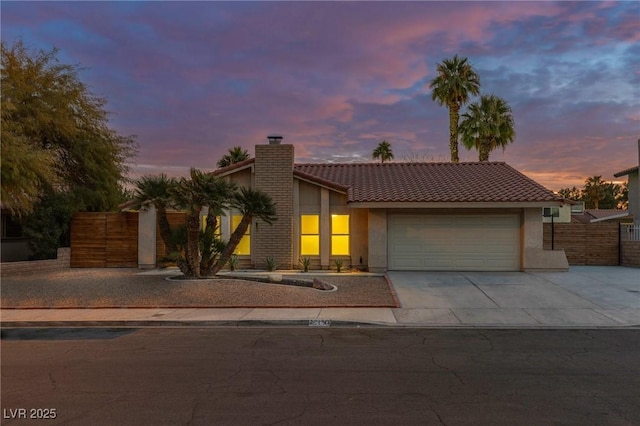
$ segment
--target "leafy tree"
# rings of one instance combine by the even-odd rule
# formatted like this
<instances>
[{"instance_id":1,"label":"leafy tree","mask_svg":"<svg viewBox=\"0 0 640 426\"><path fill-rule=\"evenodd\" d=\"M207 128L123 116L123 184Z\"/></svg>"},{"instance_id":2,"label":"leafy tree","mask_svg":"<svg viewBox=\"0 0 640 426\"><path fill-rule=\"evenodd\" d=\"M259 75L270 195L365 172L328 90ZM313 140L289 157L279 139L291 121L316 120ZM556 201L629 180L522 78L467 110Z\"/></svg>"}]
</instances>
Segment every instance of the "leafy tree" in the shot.
<instances>
[{"instance_id":1,"label":"leafy tree","mask_svg":"<svg viewBox=\"0 0 640 426\"><path fill-rule=\"evenodd\" d=\"M621 185L610 182L603 182L598 175L585 180L585 185L583 189L579 189L575 187L569 188L563 188L558 191L559 194L566 198L576 201L585 201L585 208L591 208L612 209L616 208L625 209L628 207L628 183L626 182ZM602 198L598 199L598 204L597 208L593 194L599 194ZM587 192L587 188L591 192L592 196Z\"/></svg>"},{"instance_id":2,"label":"leafy tree","mask_svg":"<svg viewBox=\"0 0 640 426\"><path fill-rule=\"evenodd\" d=\"M218 161L217 165L219 168L224 167L246 160L250 158L248 151L239 146L235 146L229 149L227 154L223 155L223 157Z\"/></svg>"},{"instance_id":3,"label":"leafy tree","mask_svg":"<svg viewBox=\"0 0 640 426\"><path fill-rule=\"evenodd\" d=\"M584 199L586 208L590 208L599 209L600 201L604 199L605 195L605 182L601 180L601 176L593 176L585 179L585 184L583 188Z\"/></svg>"},{"instance_id":4,"label":"leafy tree","mask_svg":"<svg viewBox=\"0 0 640 426\"><path fill-rule=\"evenodd\" d=\"M372 154L373 158L376 159L380 158L382 164L383 162L393 159L394 157L390 143L383 139L374 150Z\"/></svg>"},{"instance_id":5,"label":"leafy tree","mask_svg":"<svg viewBox=\"0 0 640 426\"><path fill-rule=\"evenodd\" d=\"M603 185L604 192L604 196L599 202L599 208L604 209L613 209L618 208L619 202L618 200L622 193L623 189L621 185L612 182L608 182Z\"/></svg>"},{"instance_id":6,"label":"leafy tree","mask_svg":"<svg viewBox=\"0 0 640 426\"><path fill-rule=\"evenodd\" d=\"M574 186L575 187L569 188L563 188L558 191L558 194L567 199L569 199L575 201L583 201L583 195L582 190Z\"/></svg>"},{"instance_id":7,"label":"leafy tree","mask_svg":"<svg viewBox=\"0 0 640 426\"><path fill-rule=\"evenodd\" d=\"M456 55L451 59L446 59L437 65L437 76L431 81L430 86L432 89L432 99L440 105L445 105L449 108L450 149L452 162L459 162L458 145L458 133L459 111L462 105L466 104L469 100L469 95L478 95L480 90L480 82L479 77L474 68L468 63L468 59Z\"/></svg>"},{"instance_id":8,"label":"leafy tree","mask_svg":"<svg viewBox=\"0 0 640 426\"><path fill-rule=\"evenodd\" d=\"M226 246L222 252L218 260L212 269L212 274L217 274L224 266L228 262L237 246L254 218L258 218L267 223L272 224L277 219L275 205L267 194L258 190L250 189L242 187L235 195L232 205L242 213L242 219L233 232Z\"/></svg>"},{"instance_id":9,"label":"leafy tree","mask_svg":"<svg viewBox=\"0 0 640 426\"><path fill-rule=\"evenodd\" d=\"M121 187L127 170L126 161L135 154L135 143L133 137L121 137L107 126L108 114L104 108L107 99L93 95L79 78L77 66L61 64L57 57L58 49L30 53L22 42L18 41L10 48L2 42L1 112L2 166L2 194L3 204L11 213L19 216L30 213L41 196L49 190L73 192L79 210L100 211L113 209L121 202Z\"/></svg>"},{"instance_id":10,"label":"leafy tree","mask_svg":"<svg viewBox=\"0 0 640 426\"><path fill-rule=\"evenodd\" d=\"M617 207L623 209L628 209L628 181L625 181L620 188L620 190L615 196L616 201L617 203Z\"/></svg>"},{"instance_id":11,"label":"leafy tree","mask_svg":"<svg viewBox=\"0 0 640 426\"><path fill-rule=\"evenodd\" d=\"M514 122L511 109L507 102L503 99L494 95L482 95L479 103L473 103L469 106L468 111L463 114L459 129L464 146L468 149L475 148L479 154L479 161L488 161L490 152L499 147L504 148L515 139L515 135Z\"/></svg>"},{"instance_id":12,"label":"leafy tree","mask_svg":"<svg viewBox=\"0 0 640 426\"><path fill-rule=\"evenodd\" d=\"M24 236L30 239L28 243L33 260L44 259L52 259L56 258L58 248L70 246L70 221L77 208L77 202L71 193L49 191L39 198L31 214L23 219L23 228Z\"/></svg>"},{"instance_id":13,"label":"leafy tree","mask_svg":"<svg viewBox=\"0 0 640 426\"><path fill-rule=\"evenodd\" d=\"M80 69L76 66L61 64L57 57L58 50L30 52L20 40L9 47L2 41L1 46L1 151L1 195L3 206L13 215L21 218L25 235L31 239L31 247L35 258L54 257L59 246L69 244L69 226L72 215L78 211L102 211L115 209L123 200L127 160L135 154L136 145L133 137L122 137L108 127L108 114L104 108L107 100L92 94L78 76Z\"/></svg>"}]
</instances>

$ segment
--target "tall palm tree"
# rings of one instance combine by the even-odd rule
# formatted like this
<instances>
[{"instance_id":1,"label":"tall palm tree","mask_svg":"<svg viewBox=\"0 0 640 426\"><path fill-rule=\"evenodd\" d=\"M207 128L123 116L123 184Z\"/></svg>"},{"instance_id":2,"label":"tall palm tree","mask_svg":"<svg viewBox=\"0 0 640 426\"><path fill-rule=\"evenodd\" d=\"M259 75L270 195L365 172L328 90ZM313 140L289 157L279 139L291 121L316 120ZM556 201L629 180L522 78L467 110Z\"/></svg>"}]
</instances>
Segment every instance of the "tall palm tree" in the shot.
<instances>
[{"instance_id":1,"label":"tall palm tree","mask_svg":"<svg viewBox=\"0 0 640 426\"><path fill-rule=\"evenodd\" d=\"M390 143L383 139L374 150L372 154L374 159L380 158L382 164L386 161L393 159L394 157Z\"/></svg>"},{"instance_id":2,"label":"tall palm tree","mask_svg":"<svg viewBox=\"0 0 640 426\"><path fill-rule=\"evenodd\" d=\"M430 86L432 89L432 100L436 101L440 105L446 105L449 110L449 120L451 161L456 163L459 161L458 148L458 131L459 111L462 105L466 104L469 100L469 95L479 95L480 83L479 77L474 68L468 63L468 59L459 57L456 55L451 59L446 59L437 65L437 71L438 75L431 81Z\"/></svg>"},{"instance_id":3,"label":"tall palm tree","mask_svg":"<svg viewBox=\"0 0 640 426\"><path fill-rule=\"evenodd\" d=\"M178 251L176 244L172 241L171 234L171 229L167 215L167 209L174 206L171 193L177 182L175 178L170 178L163 174L156 176L144 176L136 181L136 187L134 191L134 199L135 203L134 208L147 208L151 206L155 207L157 213L160 235L165 245L165 257L173 253Z\"/></svg>"},{"instance_id":4,"label":"tall palm tree","mask_svg":"<svg viewBox=\"0 0 640 426\"><path fill-rule=\"evenodd\" d=\"M503 99L494 95L482 95L479 103L473 103L469 106L468 111L463 114L459 127L459 131L464 146L468 149L475 148L479 154L479 161L488 161L490 152L501 146L504 150L506 146L514 141L515 135L514 122L511 109L508 103Z\"/></svg>"},{"instance_id":5,"label":"tall palm tree","mask_svg":"<svg viewBox=\"0 0 640 426\"><path fill-rule=\"evenodd\" d=\"M605 196L605 182L601 180L601 176L593 176L586 179L583 191L585 195L586 201L589 206L593 206L593 208L598 209L600 200L602 200Z\"/></svg>"},{"instance_id":6,"label":"tall palm tree","mask_svg":"<svg viewBox=\"0 0 640 426\"><path fill-rule=\"evenodd\" d=\"M268 224L272 224L277 219L275 205L270 197L265 193L261 191L242 187L235 195L232 205L242 213L242 219L233 232L226 246L211 271L213 275L217 274L228 261L247 230L253 219L257 218L262 220Z\"/></svg>"},{"instance_id":7,"label":"tall palm tree","mask_svg":"<svg viewBox=\"0 0 640 426\"><path fill-rule=\"evenodd\" d=\"M235 185L211 174L192 168L190 172L190 178L181 178L171 193L178 207L185 210L187 214L186 221L186 232L187 240L185 248L185 260L177 263L181 270L186 276L197 277L202 275L202 266L210 266L211 247L206 247L207 255L203 258L201 239L200 214L204 207L208 207L207 228L212 227L209 232L214 233L216 225L215 218L223 209L227 207L235 189Z\"/></svg>"},{"instance_id":8,"label":"tall palm tree","mask_svg":"<svg viewBox=\"0 0 640 426\"><path fill-rule=\"evenodd\" d=\"M229 149L227 154L223 155L223 157L218 161L217 165L219 168L224 167L249 159L249 155L248 151L239 146L235 146Z\"/></svg>"}]
</instances>

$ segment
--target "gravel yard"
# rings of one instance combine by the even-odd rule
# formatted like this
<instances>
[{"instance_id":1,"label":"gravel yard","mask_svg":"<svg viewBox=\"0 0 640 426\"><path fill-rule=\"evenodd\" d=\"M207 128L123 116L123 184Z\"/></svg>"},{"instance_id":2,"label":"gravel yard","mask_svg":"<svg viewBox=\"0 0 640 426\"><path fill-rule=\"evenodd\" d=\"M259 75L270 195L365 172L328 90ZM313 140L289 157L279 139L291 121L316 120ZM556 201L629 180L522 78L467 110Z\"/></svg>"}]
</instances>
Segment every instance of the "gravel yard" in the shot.
<instances>
[{"instance_id":1,"label":"gravel yard","mask_svg":"<svg viewBox=\"0 0 640 426\"><path fill-rule=\"evenodd\" d=\"M166 275L140 275L138 269L73 269L52 273L11 277L3 277L1 283L1 308L106 308L123 307L134 308L169 307L202 308L232 307L396 307L397 303L389 286L384 277L359 276L348 274L341 276L326 276L321 279L336 286L337 291L320 291L312 288L255 282L237 279L220 278L203 280L165 280Z\"/></svg>"}]
</instances>

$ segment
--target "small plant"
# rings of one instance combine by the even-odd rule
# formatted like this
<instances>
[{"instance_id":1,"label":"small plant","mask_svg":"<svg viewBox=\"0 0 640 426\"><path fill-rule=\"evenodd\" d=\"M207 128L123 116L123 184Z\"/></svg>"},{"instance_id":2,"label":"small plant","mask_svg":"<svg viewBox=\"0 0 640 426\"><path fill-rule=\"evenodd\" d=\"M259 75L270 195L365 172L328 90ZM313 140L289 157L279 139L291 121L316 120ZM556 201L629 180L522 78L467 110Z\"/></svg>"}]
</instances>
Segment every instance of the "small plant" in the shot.
<instances>
[{"instance_id":1,"label":"small plant","mask_svg":"<svg viewBox=\"0 0 640 426\"><path fill-rule=\"evenodd\" d=\"M334 263L336 268L336 270L339 274L341 272L343 265L344 262L343 259L335 259Z\"/></svg>"},{"instance_id":2,"label":"small plant","mask_svg":"<svg viewBox=\"0 0 640 426\"><path fill-rule=\"evenodd\" d=\"M237 269L238 265L238 257L234 255L232 255L229 259L227 264L230 270L230 271L234 271Z\"/></svg>"},{"instance_id":3,"label":"small plant","mask_svg":"<svg viewBox=\"0 0 640 426\"><path fill-rule=\"evenodd\" d=\"M307 256L300 258L299 262L303 267L303 272L308 272L311 261L310 257Z\"/></svg>"},{"instance_id":4,"label":"small plant","mask_svg":"<svg viewBox=\"0 0 640 426\"><path fill-rule=\"evenodd\" d=\"M275 271L277 268L277 264L274 258L270 257L269 256L266 260L266 262L267 270L270 272Z\"/></svg>"}]
</instances>

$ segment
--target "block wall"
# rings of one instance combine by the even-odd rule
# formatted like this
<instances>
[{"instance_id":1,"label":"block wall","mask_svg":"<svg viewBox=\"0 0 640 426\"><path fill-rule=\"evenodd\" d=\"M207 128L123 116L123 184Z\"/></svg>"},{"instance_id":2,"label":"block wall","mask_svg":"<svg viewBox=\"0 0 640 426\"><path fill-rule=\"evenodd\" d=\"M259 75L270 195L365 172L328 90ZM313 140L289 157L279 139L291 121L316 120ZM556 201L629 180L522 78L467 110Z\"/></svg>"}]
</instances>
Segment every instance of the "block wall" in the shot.
<instances>
[{"instance_id":1,"label":"block wall","mask_svg":"<svg viewBox=\"0 0 640 426\"><path fill-rule=\"evenodd\" d=\"M266 258L273 257L277 263L278 269L290 269L294 266L293 253L293 185L294 146L286 144L266 144L255 146L255 188L267 193L276 205L277 220L271 226L260 220L254 219L251 232L252 244L252 261L255 268L262 269L266 267Z\"/></svg>"}]
</instances>

